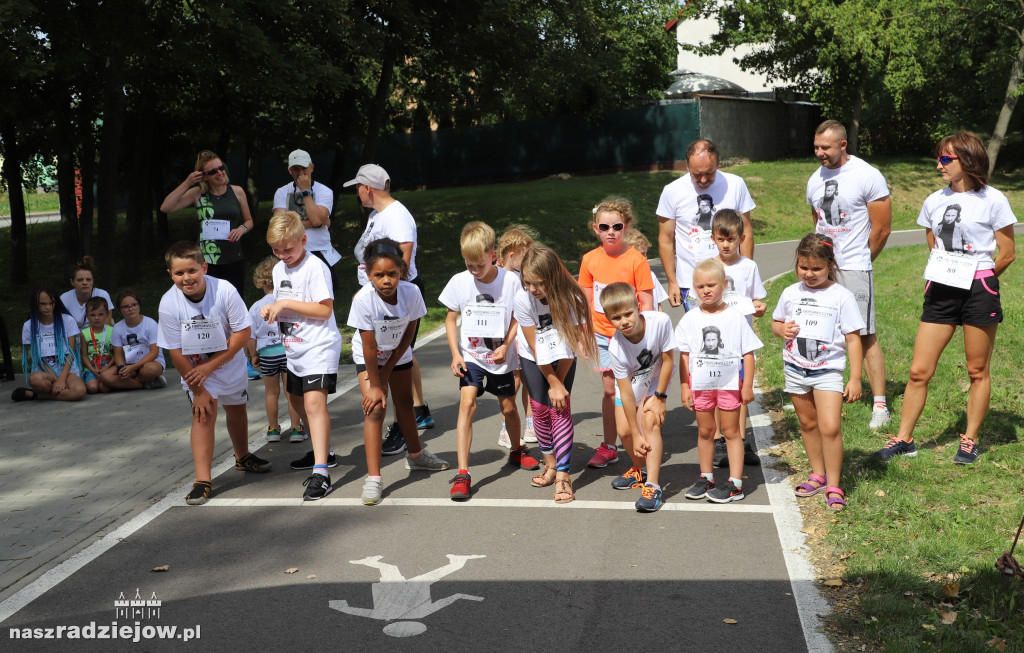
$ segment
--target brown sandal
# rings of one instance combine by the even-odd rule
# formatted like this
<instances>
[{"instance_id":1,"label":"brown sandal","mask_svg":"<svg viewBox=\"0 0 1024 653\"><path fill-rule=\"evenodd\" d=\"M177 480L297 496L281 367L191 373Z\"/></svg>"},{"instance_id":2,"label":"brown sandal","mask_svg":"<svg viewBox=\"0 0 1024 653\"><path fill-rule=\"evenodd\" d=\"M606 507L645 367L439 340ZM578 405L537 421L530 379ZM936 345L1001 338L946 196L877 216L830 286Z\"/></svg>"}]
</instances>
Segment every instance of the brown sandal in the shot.
<instances>
[{"instance_id":1,"label":"brown sandal","mask_svg":"<svg viewBox=\"0 0 1024 653\"><path fill-rule=\"evenodd\" d=\"M575 497L574 496L571 479L556 479L555 484L556 489L554 495L554 501L557 503L565 503L573 501ZM562 498L559 498L561 494Z\"/></svg>"},{"instance_id":2,"label":"brown sandal","mask_svg":"<svg viewBox=\"0 0 1024 653\"><path fill-rule=\"evenodd\" d=\"M543 472L536 474L531 480L531 485L534 487L546 487L555 483L555 479L556 471L552 468L548 468ZM552 474L549 476L549 472Z\"/></svg>"}]
</instances>

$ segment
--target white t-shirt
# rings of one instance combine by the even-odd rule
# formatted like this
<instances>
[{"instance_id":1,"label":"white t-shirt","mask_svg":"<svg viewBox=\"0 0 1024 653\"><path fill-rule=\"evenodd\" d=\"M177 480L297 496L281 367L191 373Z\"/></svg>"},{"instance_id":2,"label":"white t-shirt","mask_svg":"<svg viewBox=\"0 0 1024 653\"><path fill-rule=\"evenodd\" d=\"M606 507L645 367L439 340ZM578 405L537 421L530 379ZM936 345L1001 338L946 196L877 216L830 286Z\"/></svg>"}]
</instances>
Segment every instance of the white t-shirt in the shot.
<instances>
[{"instance_id":1,"label":"white t-shirt","mask_svg":"<svg viewBox=\"0 0 1024 653\"><path fill-rule=\"evenodd\" d=\"M80 331L89 325L86 313L86 303L79 304L76 297L76 292L72 289L60 295L60 299L65 308L75 321L78 326L78 331ZM91 297L101 297L107 300L108 309L112 311L114 307L109 295L106 291L94 287Z\"/></svg>"},{"instance_id":2,"label":"white t-shirt","mask_svg":"<svg viewBox=\"0 0 1024 653\"><path fill-rule=\"evenodd\" d=\"M794 339L785 341L783 352L783 361L803 368L844 370L846 362L846 345L845 334L858 331L865 327L853 293L836 282L824 289L810 289L801 281L784 289L773 314L773 320L788 322L803 319L809 314L821 325L834 320L830 338L816 339L798 336ZM802 326L800 332L807 332L811 327Z\"/></svg>"},{"instance_id":3,"label":"white t-shirt","mask_svg":"<svg viewBox=\"0 0 1024 653\"><path fill-rule=\"evenodd\" d=\"M668 294L665 288L657 277L656 273L652 269L651 274L654 285L653 292L653 302L655 307L659 306L661 303L669 298Z\"/></svg>"},{"instance_id":4,"label":"white t-shirt","mask_svg":"<svg viewBox=\"0 0 1024 653\"><path fill-rule=\"evenodd\" d=\"M268 294L253 304L249 311L250 319L252 324L251 337L256 340L256 346L257 352L267 347L281 343L280 334L276 323L272 324L267 322L260 315L262 308L271 305L275 302L275 298L273 294Z\"/></svg>"},{"instance_id":5,"label":"white t-shirt","mask_svg":"<svg viewBox=\"0 0 1024 653\"><path fill-rule=\"evenodd\" d=\"M1006 196L996 189L987 186L979 191L955 192L947 187L933 193L925 200L917 221L919 225L932 230L935 237L935 248L971 254L979 259L978 270L993 269L995 265L992 257L996 249L995 231L1017 222Z\"/></svg>"},{"instance_id":6,"label":"white t-shirt","mask_svg":"<svg viewBox=\"0 0 1024 653\"><path fill-rule=\"evenodd\" d=\"M806 199L817 215L816 232L830 236L835 244L835 254L839 268L845 270L872 270L872 265L868 240L871 225L867 207L867 203L888 197L890 193L883 176L877 169L855 156L849 155L847 162L834 170L822 166L807 180Z\"/></svg>"},{"instance_id":7,"label":"white t-shirt","mask_svg":"<svg viewBox=\"0 0 1024 653\"><path fill-rule=\"evenodd\" d=\"M158 343L164 350L182 350L182 322L197 320L215 321L223 334L226 343L232 334L251 326L245 305L234 286L226 281L207 275L203 278L206 284L206 291L201 301L193 302L177 286L173 286L162 296L159 307ZM236 394L246 389L248 382L244 352L240 349L231 359L208 377L203 386L214 399L222 395ZM185 356L195 367L209 358L209 354L191 354ZM183 378L181 384L183 389L189 389Z\"/></svg>"},{"instance_id":8,"label":"white t-shirt","mask_svg":"<svg viewBox=\"0 0 1024 653\"><path fill-rule=\"evenodd\" d=\"M347 321L348 326L358 329L352 339L352 352L354 363L366 365L365 355L360 331L374 331L378 346L376 353L377 366L382 366L386 364L408 328L409 323L425 316L427 312L423 298L418 287L408 281L400 281L397 294L397 303L393 305L386 302L380 297L372 283L363 286L353 298ZM412 362L414 349L410 346L395 364L400 365Z\"/></svg>"},{"instance_id":9,"label":"white t-shirt","mask_svg":"<svg viewBox=\"0 0 1024 653\"><path fill-rule=\"evenodd\" d=\"M697 359L703 357L733 358L740 359L740 369L742 369L742 357L764 346L746 321L739 319L740 313L729 306L717 313L708 313L699 307L685 313L676 326L675 337L680 351L689 353L689 372L692 377Z\"/></svg>"},{"instance_id":10,"label":"white t-shirt","mask_svg":"<svg viewBox=\"0 0 1024 653\"><path fill-rule=\"evenodd\" d=\"M31 335L31 320L27 320L23 325L22 336L22 344L28 346L39 346L38 355L58 374L62 371L64 360L58 367L56 359L56 347L54 323L47 325L39 323L37 329L37 336L40 341L38 345L32 342ZM79 335L81 331L73 317L67 314L61 314L66 339ZM77 375L81 374L79 366L73 362L71 372ZM66 342L64 346L66 351L74 352Z\"/></svg>"},{"instance_id":11,"label":"white t-shirt","mask_svg":"<svg viewBox=\"0 0 1024 653\"><path fill-rule=\"evenodd\" d=\"M631 343L618 329L613 335L610 341L608 350L613 374L616 379L630 379L636 404L641 405L643 401L657 391L662 365L662 353L677 350L677 344L674 336L670 317L665 313L654 311L640 312L645 321L644 335L638 343Z\"/></svg>"},{"instance_id":12,"label":"white t-shirt","mask_svg":"<svg viewBox=\"0 0 1024 653\"><path fill-rule=\"evenodd\" d=\"M278 317L277 324L282 344L286 349L288 372L303 377L314 375L337 373L341 348L341 338L333 312L325 319L315 319L290 311L282 311ZM290 268L281 260L273 267L274 300L293 299L302 302L319 302L325 299L334 299L329 270L324 262L307 252L300 263Z\"/></svg>"},{"instance_id":13,"label":"white t-shirt","mask_svg":"<svg viewBox=\"0 0 1024 653\"><path fill-rule=\"evenodd\" d=\"M719 170L716 174L715 181L705 190L697 189L688 174L666 185L662 191L656 213L658 217L675 221L675 262L676 282L682 289L692 286L693 267L698 261L718 256L718 249L711 235L711 220L715 212L722 209L732 209L742 214L754 209L755 205L742 178Z\"/></svg>"},{"instance_id":14,"label":"white t-shirt","mask_svg":"<svg viewBox=\"0 0 1024 653\"><path fill-rule=\"evenodd\" d=\"M136 363L149 353L151 345L157 345L159 337L159 327L156 321L143 315L141 323L135 327L129 327L124 319L114 325L110 343L116 347L122 347L125 358L126 364ZM166 367L162 349L158 347L156 361L163 367Z\"/></svg>"},{"instance_id":15,"label":"white t-shirt","mask_svg":"<svg viewBox=\"0 0 1024 653\"><path fill-rule=\"evenodd\" d=\"M536 357L525 335L523 327L535 327L535 343L539 340L550 341L551 360L574 359L575 355L571 347L563 341L553 323L549 305L536 298L529 292L520 288L515 296L514 305L514 313L519 325L516 337L516 345L519 356L525 359L536 362ZM538 347L543 346L538 343Z\"/></svg>"},{"instance_id":16,"label":"white t-shirt","mask_svg":"<svg viewBox=\"0 0 1024 653\"><path fill-rule=\"evenodd\" d=\"M467 362L471 361L487 371L498 374L506 373L518 368L518 358L515 347L510 346L504 363L498 364L494 362L493 351L502 344L511 322L516 293L522 288L519 278L496 266L498 273L493 281L486 284L478 281L467 271L460 272L451 278L439 297L439 301L450 310L464 314L467 307L472 311L474 305L497 305L502 307L503 312L501 324L503 328L499 337L496 329L490 337L474 337L466 335L466 324L460 331L460 347L463 355Z\"/></svg>"},{"instance_id":17,"label":"white t-shirt","mask_svg":"<svg viewBox=\"0 0 1024 653\"><path fill-rule=\"evenodd\" d=\"M767 293L759 274L758 265L752 260L742 256L735 264L729 265L722 264L725 270L727 285L724 299L729 303L729 294L734 293L752 300L765 298ZM698 301L692 287L687 295L694 300ZM748 325L752 325L752 314L745 314Z\"/></svg>"},{"instance_id":18,"label":"white t-shirt","mask_svg":"<svg viewBox=\"0 0 1024 653\"><path fill-rule=\"evenodd\" d=\"M282 209L295 211L302 218L307 238L306 250L324 253L333 266L341 256L332 248L329 227L325 224L315 228L309 224L305 209L304 198L299 196L300 191L294 182L281 186L275 193L273 210ZM328 217L332 214L334 195L330 188L313 180L310 189L313 193L314 203L327 209Z\"/></svg>"},{"instance_id":19,"label":"white t-shirt","mask_svg":"<svg viewBox=\"0 0 1024 653\"><path fill-rule=\"evenodd\" d=\"M355 247L355 256L359 264L357 274L360 285L365 285L369 283L369 278L366 272L364 262L364 251L368 244L380 238L389 238L400 244L406 242L412 242L413 244L408 273L408 278L413 281L418 275L416 266L417 234L417 228L414 218L405 206L400 202L396 200L379 212L375 211L370 213L366 227Z\"/></svg>"}]
</instances>

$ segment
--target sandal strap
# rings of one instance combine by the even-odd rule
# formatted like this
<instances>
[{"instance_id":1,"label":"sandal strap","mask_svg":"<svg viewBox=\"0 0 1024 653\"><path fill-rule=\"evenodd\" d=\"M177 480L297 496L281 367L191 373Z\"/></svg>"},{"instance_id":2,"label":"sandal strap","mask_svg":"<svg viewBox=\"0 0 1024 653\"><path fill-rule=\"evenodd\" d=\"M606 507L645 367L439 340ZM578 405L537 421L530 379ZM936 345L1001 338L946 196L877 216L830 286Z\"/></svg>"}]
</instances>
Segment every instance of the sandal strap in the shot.
<instances>
[{"instance_id":1,"label":"sandal strap","mask_svg":"<svg viewBox=\"0 0 1024 653\"><path fill-rule=\"evenodd\" d=\"M809 481L812 481L820 485L825 485L827 482L827 478L823 476L818 475L814 473L811 473L808 478Z\"/></svg>"},{"instance_id":2,"label":"sandal strap","mask_svg":"<svg viewBox=\"0 0 1024 653\"><path fill-rule=\"evenodd\" d=\"M833 486L829 486L824 489L826 495L831 494L838 494L840 497L845 498L845 493L839 487Z\"/></svg>"}]
</instances>

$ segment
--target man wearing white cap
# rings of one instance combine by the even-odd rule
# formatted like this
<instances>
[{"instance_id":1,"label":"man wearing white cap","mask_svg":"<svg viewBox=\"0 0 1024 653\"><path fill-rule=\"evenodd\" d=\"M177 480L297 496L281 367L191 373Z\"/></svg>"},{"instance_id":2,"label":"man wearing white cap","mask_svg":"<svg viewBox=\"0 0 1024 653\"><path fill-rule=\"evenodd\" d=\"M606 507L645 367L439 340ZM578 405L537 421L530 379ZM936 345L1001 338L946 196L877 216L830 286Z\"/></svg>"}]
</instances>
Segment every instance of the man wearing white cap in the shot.
<instances>
[{"instance_id":1,"label":"man wearing white cap","mask_svg":"<svg viewBox=\"0 0 1024 653\"><path fill-rule=\"evenodd\" d=\"M403 204L390 195L391 181L385 169L375 164L365 164L359 168L355 178L344 183L344 187L357 186L357 194L364 207L373 209L368 218L366 227L355 248L355 256L359 263L357 273L360 286L370 282L364 263L364 250L369 243L381 238L390 238L399 244L402 255L408 267L409 281L417 286L425 300L425 287L418 274L415 262L417 243L417 228L414 218ZM421 379L418 363L414 356L412 369L413 385L413 402L419 428L433 428L434 421L423 398ZM406 449L404 437L395 421L390 427L382 447L382 454L387 455L399 454Z\"/></svg>"},{"instance_id":2,"label":"man wearing white cap","mask_svg":"<svg viewBox=\"0 0 1024 653\"><path fill-rule=\"evenodd\" d=\"M296 212L302 219L307 238L306 249L325 262L330 270L342 257L332 246L329 230L334 198L333 191L328 187L311 179L314 168L310 155L305 150L295 150L290 153L288 160L288 170L294 182L282 186L275 192L273 210L274 214L291 210Z\"/></svg>"}]
</instances>

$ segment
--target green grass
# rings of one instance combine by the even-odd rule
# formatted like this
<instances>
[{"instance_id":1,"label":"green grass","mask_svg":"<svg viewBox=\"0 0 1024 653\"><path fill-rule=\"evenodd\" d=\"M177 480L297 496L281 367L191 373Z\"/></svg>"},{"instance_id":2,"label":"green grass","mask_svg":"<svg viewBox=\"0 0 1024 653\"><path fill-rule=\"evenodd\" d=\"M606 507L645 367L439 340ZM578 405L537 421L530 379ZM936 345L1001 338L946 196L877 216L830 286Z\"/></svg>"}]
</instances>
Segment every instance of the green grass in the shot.
<instances>
[{"instance_id":1,"label":"green grass","mask_svg":"<svg viewBox=\"0 0 1024 653\"><path fill-rule=\"evenodd\" d=\"M992 364L992 402L981 434L982 455L972 467L951 464L965 426L967 374L964 363L962 331L958 330L943 355L929 389L928 402L914 433L920 455L910 459L895 458L887 466L868 457L884 444L884 437L867 430L871 405L865 401L845 407L843 423L845 458L842 484L850 507L838 516L827 514L811 499L804 515L817 525L821 558L835 565L840 556L850 556L833 568L853 589L856 599L838 602L830 626L893 651L981 651L992 638L1004 639L1009 650L1024 650L1024 585L1018 579L1004 585L993 563L1010 546L1024 510L1024 392L1014 381L1024 366L1020 317L1024 311L1024 267L1014 264L1000 279L1005 322L999 326ZM896 432L921 306L924 281L920 277L928 255L923 246L886 251L876 264L877 329L887 362L887 395L895 417L889 431ZM782 388L781 340L771 335L769 318L757 321L756 328L766 345L758 359L758 378L766 393L765 407L780 408L789 401ZM809 473L794 413L787 411L775 430L782 465L802 480ZM774 306L782 290L796 280L791 272L771 285L767 302ZM952 625L941 624L939 610L958 613ZM959 582L957 595L947 598L942 585ZM1014 554L1024 561L1024 544Z\"/></svg>"},{"instance_id":2,"label":"green grass","mask_svg":"<svg viewBox=\"0 0 1024 653\"><path fill-rule=\"evenodd\" d=\"M34 192L25 191L23 194L27 213L42 212L49 212L59 210L59 202L57 193L49 193L41 194ZM9 194L5 192L0 192L0 215L5 216L10 215L10 207Z\"/></svg>"}]
</instances>

